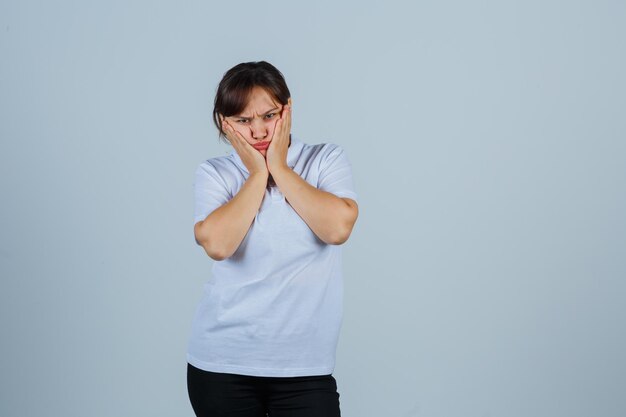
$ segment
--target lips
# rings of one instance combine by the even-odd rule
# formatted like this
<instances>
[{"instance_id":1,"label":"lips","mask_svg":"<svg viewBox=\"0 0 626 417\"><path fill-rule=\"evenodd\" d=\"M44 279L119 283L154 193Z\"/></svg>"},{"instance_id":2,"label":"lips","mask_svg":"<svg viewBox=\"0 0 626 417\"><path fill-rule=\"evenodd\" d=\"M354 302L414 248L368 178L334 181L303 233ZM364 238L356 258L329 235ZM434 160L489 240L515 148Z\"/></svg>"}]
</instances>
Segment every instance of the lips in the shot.
<instances>
[{"instance_id":1,"label":"lips","mask_svg":"<svg viewBox=\"0 0 626 417\"><path fill-rule=\"evenodd\" d=\"M269 147L270 141L265 141L267 142L262 142L251 145L256 149L259 150L265 150Z\"/></svg>"}]
</instances>

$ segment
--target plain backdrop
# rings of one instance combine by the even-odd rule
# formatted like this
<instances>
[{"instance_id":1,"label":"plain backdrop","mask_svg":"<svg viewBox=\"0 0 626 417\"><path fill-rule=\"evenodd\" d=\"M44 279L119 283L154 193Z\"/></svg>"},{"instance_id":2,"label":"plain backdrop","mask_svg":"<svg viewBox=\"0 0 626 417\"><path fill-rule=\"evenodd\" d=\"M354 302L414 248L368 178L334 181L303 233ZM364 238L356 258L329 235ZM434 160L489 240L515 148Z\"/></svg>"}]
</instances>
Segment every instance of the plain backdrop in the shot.
<instances>
[{"instance_id":1,"label":"plain backdrop","mask_svg":"<svg viewBox=\"0 0 626 417\"><path fill-rule=\"evenodd\" d=\"M620 1L443 1L439 2L289 1L1 1L0 6L0 277L0 415L8 417L63 416L194 416L186 392L186 348L192 316L213 262L193 239L193 174L200 161L232 150L219 142L210 118L215 89L225 71L240 62L267 60L283 72L293 95L293 132L306 143L340 143L352 162L361 215L344 250L345 311L335 370L343 417L626 416L626 116L626 6Z\"/></svg>"}]
</instances>

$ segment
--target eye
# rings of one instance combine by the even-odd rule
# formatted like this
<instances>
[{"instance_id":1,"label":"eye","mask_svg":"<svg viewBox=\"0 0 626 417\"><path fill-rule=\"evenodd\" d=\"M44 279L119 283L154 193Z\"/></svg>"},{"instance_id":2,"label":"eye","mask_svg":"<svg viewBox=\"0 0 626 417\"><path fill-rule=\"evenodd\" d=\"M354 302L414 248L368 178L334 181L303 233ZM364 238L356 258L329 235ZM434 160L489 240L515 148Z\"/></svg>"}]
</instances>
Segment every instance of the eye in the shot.
<instances>
[{"instance_id":1,"label":"eye","mask_svg":"<svg viewBox=\"0 0 626 417\"><path fill-rule=\"evenodd\" d=\"M242 123L243 124L247 122L247 119L238 119L236 120L238 123Z\"/></svg>"},{"instance_id":2,"label":"eye","mask_svg":"<svg viewBox=\"0 0 626 417\"><path fill-rule=\"evenodd\" d=\"M269 113L271 114L267 114L266 117L266 118L270 119L274 117L277 113Z\"/></svg>"}]
</instances>

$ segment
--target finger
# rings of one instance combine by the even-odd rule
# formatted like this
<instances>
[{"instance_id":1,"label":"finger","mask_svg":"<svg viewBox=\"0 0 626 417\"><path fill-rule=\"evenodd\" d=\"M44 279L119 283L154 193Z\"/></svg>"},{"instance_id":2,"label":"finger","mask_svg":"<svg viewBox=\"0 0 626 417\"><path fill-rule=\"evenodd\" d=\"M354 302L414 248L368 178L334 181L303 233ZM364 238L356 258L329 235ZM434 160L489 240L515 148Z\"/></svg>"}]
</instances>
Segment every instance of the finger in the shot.
<instances>
[{"instance_id":1,"label":"finger","mask_svg":"<svg viewBox=\"0 0 626 417\"><path fill-rule=\"evenodd\" d=\"M272 134L272 141L271 140L270 145L271 147L271 142L273 142L274 140L274 138L276 138L280 137L280 135L283 119L282 121L282 116L281 114L281 118L278 119L275 125L274 130Z\"/></svg>"},{"instance_id":2,"label":"finger","mask_svg":"<svg viewBox=\"0 0 626 417\"><path fill-rule=\"evenodd\" d=\"M247 143L245 140L238 131L233 128L227 121L226 124L226 128L227 136L231 141L231 145L233 141L234 142L237 142L240 146L242 141L246 143Z\"/></svg>"},{"instance_id":3,"label":"finger","mask_svg":"<svg viewBox=\"0 0 626 417\"><path fill-rule=\"evenodd\" d=\"M233 140L232 135L233 137L233 130L232 128L227 121L223 119L222 122L222 126L225 134L231 143L232 145Z\"/></svg>"},{"instance_id":4,"label":"finger","mask_svg":"<svg viewBox=\"0 0 626 417\"><path fill-rule=\"evenodd\" d=\"M288 108L287 116L288 122L288 129L290 130L291 125L292 109L292 101L291 96L288 100L287 108Z\"/></svg>"},{"instance_id":5,"label":"finger","mask_svg":"<svg viewBox=\"0 0 626 417\"><path fill-rule=\"evenodd\" d=\"M292 111L291 105L288 105L286 111L285 119L286 117L285 129L288 135L289 132L290 134L291 126L291 118L292 114L291 109Z\"/></svg>"},{"instance_id":6,"label":"finger","mask_svg":"<svg viewBox=\"0 0 626 417\"><path fill-rule=\"evenodd\" d=\"M226 130L230 136L228 136L236 139L239 139L238 135L239 131L238 133L228 122L225 122L225 126Z\"/></svg>"},{"instance_id":7,"label":"finger","mask_svg":"<svg viewBox=\"0 0 626 417\"><path fill-rule=\"evenodd\" d=\"M225 134L226 132L226 128L228 124L227 119L226 121L225 117L220 114L220 116L219 114L222 130Z\"/></svg>"}]
</instances>

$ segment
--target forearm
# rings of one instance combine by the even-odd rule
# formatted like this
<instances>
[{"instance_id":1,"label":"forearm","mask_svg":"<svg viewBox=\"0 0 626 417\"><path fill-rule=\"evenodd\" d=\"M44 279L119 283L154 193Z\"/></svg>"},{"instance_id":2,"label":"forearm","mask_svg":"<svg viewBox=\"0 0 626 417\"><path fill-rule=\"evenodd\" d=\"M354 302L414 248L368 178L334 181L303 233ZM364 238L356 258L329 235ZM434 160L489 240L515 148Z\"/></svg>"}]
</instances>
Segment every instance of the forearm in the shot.
<instances>
[{"instance_id":1,"label":"forearm","mask_svg":"<svg viewBox=\"0 0 626 417\"><path fill-rule=\"evenodd\" d=\"M355 212L347 202L331 193L317 189L302 178L287 166L273 170L272 175L276 183L288 202L319 238L327 244L341 244L347 239L356 220Z\"/></svg>"},{"instance_id":2,"label":"forearm","mask_svg":"<svg viewBox=\"0 0 626 417\"><path fill-rule=\"evenodd\" d=\"M208 256L216 260L220 260L230 257L238 248L249 229L258 211L264 196L268 176L264 174L251 174L239 191L232 199L208 215L206 219L196 225L195 230L196 239L206 251Z\"/></svg>"}]
</instances>

